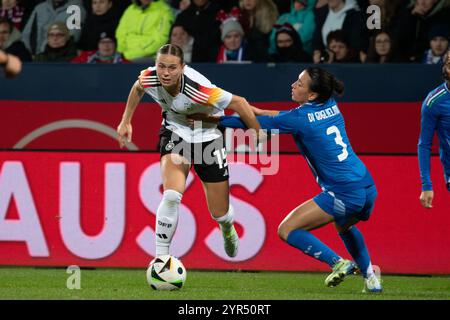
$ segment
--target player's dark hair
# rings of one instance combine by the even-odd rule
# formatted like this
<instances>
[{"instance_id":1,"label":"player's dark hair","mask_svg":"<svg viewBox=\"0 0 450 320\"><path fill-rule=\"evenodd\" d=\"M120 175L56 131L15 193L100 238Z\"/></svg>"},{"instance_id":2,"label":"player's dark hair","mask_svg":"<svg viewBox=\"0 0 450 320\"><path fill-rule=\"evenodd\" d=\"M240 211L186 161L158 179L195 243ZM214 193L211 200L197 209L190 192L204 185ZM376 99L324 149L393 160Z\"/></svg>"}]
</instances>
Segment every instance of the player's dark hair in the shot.
<instances>
[{"instance_id":1,"label":"player's dark hair","mask_svg":"<svg viewBox=\"0 0 450 320\"><path fill-rule=\"evenodd\" d=\"M318 97L313 101L320 103L327 101L334 93L340 96L344 93L344 86L343 82L338 79L331 73L323 69L316 67L309 67L305 70L309 75L311 79L309 86L310 87L310 91L318 94Z\"/></svg>"},{"instance_id":2,"label":"player's dark hair","mask_svg":"<svg viewBox=\"0 0 450 320\"><path fill-rule=\"evenodd\" d=\"M180 59L181 64L184 64L184 55L183 51L179 46L172 44L168 44L161 46L157 53L158 54L164 54L173 55L179 57Z\"/></svg>"}]
</instances>

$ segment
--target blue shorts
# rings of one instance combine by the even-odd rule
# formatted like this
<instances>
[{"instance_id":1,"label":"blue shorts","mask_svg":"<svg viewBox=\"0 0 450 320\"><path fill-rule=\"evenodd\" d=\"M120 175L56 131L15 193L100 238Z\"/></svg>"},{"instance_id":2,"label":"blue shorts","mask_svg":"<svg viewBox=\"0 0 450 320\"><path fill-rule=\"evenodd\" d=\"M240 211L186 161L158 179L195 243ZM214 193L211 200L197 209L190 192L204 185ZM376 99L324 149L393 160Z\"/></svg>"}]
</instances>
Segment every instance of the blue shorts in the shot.
<instances>
[{"instance_id":1,"label":"blue shorts","mask_svg":"<svg viewBox=\"0 0 450 320\"><path fill-rule=\"evenodd\" d=\"M348 223L351 218L356 218L359 220L365 221L369 219L373 209L375 200L377 196L377 191L375 185L372 185L368 187L339 193L335 193L331 191L323 192L314 197L313 199L318 206L327 213L331 215L335 218L335 222L339 225L342 226Z\"/></svg>"}]
</instances>

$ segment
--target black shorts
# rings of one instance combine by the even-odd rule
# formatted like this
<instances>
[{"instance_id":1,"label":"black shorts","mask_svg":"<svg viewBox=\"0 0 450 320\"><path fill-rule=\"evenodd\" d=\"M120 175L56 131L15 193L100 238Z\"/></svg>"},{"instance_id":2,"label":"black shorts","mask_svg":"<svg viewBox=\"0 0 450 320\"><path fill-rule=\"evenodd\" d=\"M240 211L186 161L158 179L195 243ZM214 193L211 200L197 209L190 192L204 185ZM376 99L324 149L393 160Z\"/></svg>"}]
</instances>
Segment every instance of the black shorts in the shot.
<instances>
[{"instance_id":1,"label":"black shorts","mask_svg":"<svg viewBox=\"0 0 450 320\"><path fill-rule=\"evenodd\" d=\"M227 181L229 178L228 166L226 156L226 149L224 145L224 140L222 136L214 140L201 143L189 143L170 130L162 126L160 130L158 147L161 157L167 154L173 153L181 155L188 160L190 164L194 166L195 171L203 182L218 182Z\"/></svg>"}]
</instances>

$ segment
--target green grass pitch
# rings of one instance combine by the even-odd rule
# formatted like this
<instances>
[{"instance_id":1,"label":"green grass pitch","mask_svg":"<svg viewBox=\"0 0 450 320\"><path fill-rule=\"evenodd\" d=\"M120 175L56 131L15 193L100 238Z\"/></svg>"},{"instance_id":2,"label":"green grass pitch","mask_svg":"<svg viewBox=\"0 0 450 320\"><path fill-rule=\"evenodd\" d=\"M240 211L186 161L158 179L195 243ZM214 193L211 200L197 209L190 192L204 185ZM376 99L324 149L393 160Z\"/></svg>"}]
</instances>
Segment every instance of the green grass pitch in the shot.
<instances>
[{"instance_id":1,"label":"green grass pitch","mask_svg":"<svg viewBox=\"0 0 450 320\"><path fill-rule=\"evenodd\" d=\"M133 269L81 269L81 289L67 289L66 283L69 276L63 268L0 267L0 299L107 299L182 300L186 299L193 300L311 300L343 299L347 300L368 299L450 300L450 276L401 276L383 275L383 282L384 292L380 294L361 294L363 283L361 276L349 276L337 288L328 288L324 286L325 273L276 272L217 272L188 270L187 279L184 287L177 291L154 291L146 284L145 270Z\"/></svg>"}]
</instances>

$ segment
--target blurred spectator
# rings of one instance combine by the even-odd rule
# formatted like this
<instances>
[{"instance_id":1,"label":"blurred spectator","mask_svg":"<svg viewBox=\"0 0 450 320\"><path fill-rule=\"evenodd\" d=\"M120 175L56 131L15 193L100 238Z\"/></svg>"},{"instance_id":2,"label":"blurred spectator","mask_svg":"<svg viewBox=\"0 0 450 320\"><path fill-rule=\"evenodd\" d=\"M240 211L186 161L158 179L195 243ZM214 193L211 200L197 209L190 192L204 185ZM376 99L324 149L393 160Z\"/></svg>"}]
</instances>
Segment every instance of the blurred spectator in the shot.
<instances>
[{"instance_id":1,"label":"blurred spectator","mask_svg":"<svg viewBox=\"0 0 450 320\"><path fill-rule=\"evenodd\" d=\"M102 32L98 39L98 50L88 51L82 51L80 55L71 60L72 62L79 63L102 64L130 63L129 61L123 58L121 54L116 51L117 43L113 33Z\"/></svg>"},{"instance_id":2,"label":"blurred spectator","mask_svg":"<svg viewBox=\"0 0 450 320\"><path fill-rule=\"evenodd\" d=\"M120 20L116 33L116 37L118 41L118 46L117 50L123 54L126 59L136 62L148 62L155 57L157 50L168 41L170 28L173 21L173 14L168 4L162 0L157 1L151 0L134 0L132 4L127 8Z\"/></svg>"},{"instance_id":3,"label":"blurred spectator","mask_svg":"<svg viewBox=\"0 0 450 320\"><path fill-rule=\"evenodd\" d=\"M0 18L0 49L4 50L6 53L15 55L22 61L31 61L32 59L30 52L26 48L21 39L21 34L19 30L15 28L12 22L3 18Z\"/></svg>"},{"instance_id":4,"label":"blurred spectator","mask_svg":"<svg viewBox=\"0 0 450 320\"><path fill-rule=\"evenodd\" d=\"M312 39L315 28L314 9L315 0L291 0L291 11L287 13L280 16L275 24L281 25L285 23L290 23L298 33L300 37L304 51L312 55ZM275 43L275 34L277 30L273 29L270 38L270 46L269 53L274 53L276 44Z\"/></svg>"},{"instance_id":5,"label":"blurred spectator","mask_svg":"<svg viewBox=\"0 0 450 320\"><path fill-rule=\"evenodd\" d=\"M126 9L132 2L132 0L112 0L113 4L113 7L115 7L120 16L121 16ZM83 4L88 13L92 13L92 1L94 0L83 0Z\"/></svg>"},{"instance_id":6,"label":"blurred spectator","mask_svg":"<svg viewBox=\"0 0 450 320\"><path fill-rule=\"evenodd\" d=\"M284 13L289 13L292 9L291 10L291 5L290 1L286 0L273 0L273 1L277 8L279 15L286 14ZM312 0L310 1L315 2L315 0Z\"/></svg>"},{"instance_id":7,"label":"blurred spectator","mask_svg":"<svg viewBox=\"0 0 450 320\"><path fill-rule=\"evenodd\" d=\"M429 43L428 39L428 35L432 26L441 24L449 26L450 20L450 0L411 0L410 6L401 10L394 36L400 51L407 61L416 62L421 62L424 52L428 47Z\"/></svg>"},{"instance_id":8,"label":"blurred spectator","mask_svg":"<svg viewBox=\"0 0 450 320\"><path fill-rule=\"evenodd\" d=\"M17 0L1 0L0 17L1 18L5 18L13 22L15 28L21 31L23 27L24 9L18 2Z\"/></svg>"},{"instance_id":9,"label":"blurred spectator","mask_svg":"<svg viewBox=\"0 0 450 320\"><path fill-rule=\"evenodd\" d=\"M442 65L444 56L447 51L448 51L449 47L449 38L450 34L448 25L435 25L430 29L429 36L429 40L430 48L424 54L422 62L425 64L438 64Z\"/></svg>"},{"instance_id":10,"label":"blurred spectator","mask_svg":"<svg viewBox=\"0 0 450 320\"><path fill-rule=\"evenodd\" d=\"M390 35L387 31L381 30L383 31L378 31L375 35L370 38L369 46L366 59L362 62L369 63L377 63L379 64L400 62L397 52L395 44Z\"/></svg>"},{"instance_id":11,"label":"blurred spectator","mask_svg":"<svg viewBox=\"0 0 450 320\"><path fill-rule=\"evenodd\" d=\"M315 12L324 7L328 5L328 0L316 0L315 3Z\"/></svg>"},{"instance_id":12,"label":"blurred spectator","mask_svg":"<svg viewBox=\"0 0 450 320\"><path fill-rule=\"evenodd\" d=\"M22 20L22 31L26 24L32 12L37 5L45 1L46 0L18 0L18 2L20 5L20 6L24 8L24 14Z\"/></svg>"},{"instance_id":13,"label":"blurred spectator","mask_svg":"<svg viewBox=\"0 0 450 320\"><path fill-rule=\"evenodd\" d=\"M77 49L75 43L71 35L69 30L64 22L56 22L50 26L47 35L47 44L45 48L44 52L39 54L34 57L34 61L39 62L69 62L77 56Z\"/></svg>"},{"instance_id":14,"label":"blurred spectator","mask_svg":"<svg viewBox=\"0 0 450 320\"><path fill-rule=\"evenodd\" d=\"M274 54L272 54L270 60L274 62L282 63L307 62L311 62L312 60L311 56L306 53L303 49L299 34L297 32L290 24L287 23L282 25L275 25L276 31L275 37L276 43L276 50Z\"/></svg>"},{"instance_id":15,"label":"blurred spectator","mask_svg":"<svg viewBox=\"0 0 450 320\"><path fill-rule=\"evenodd\" d=\"M220 48L217 58L216 62L218 63L251 61L251 57L249 54L249 50L246 42L244 38L244 32L242 27L237 19L232 17L226 19L222 22L221 29L221 38L223 43Z\"/></svg>"},{"instance_id":16,"label":"blurred spectator","mask_svg":"<svg viewBox=\"0 0 450 320\"><path fill-rule=\"evenodd\" d=\"M240 0L240 6L242 13L240 21L250 48L255 53L254 62L261 62L268 61L269 57L269 41L270 33L278 17L278 10L275 4L270 0Z\"/></svg>"},{"instance_id":17,"label":"blurred spectator","mask_svg":"<svg viewBox=\"0 0 450 320\"><path fill-rule=\"evenodd\" d=\"M88 13L85 25L84 24L78 47L81 50L97 50L98 40L101 33L105 32L110 33L114 33L120 20L120 14L113 4L112 0L92 0L92 4L91 13Z\"/></svg>"},{"instance_id":18,"label":"blurred spectator","mask_svg":"<svg viewBox=\"0 0 450 320\"><path fill-rule=\"evenodd\" d=\"M170 36L170 43L178 46L183 49L184 59L184 63L192 63L192 53L193 49L194 39L184 28L182 25L173 24L171 29Z\"/></svg>"},{"instance_id":19,"label":"blurred spectator","mask_svg":"<svg viewBox=\"0 0 450 320\"><path fill-rule=\"evenodd\" d=\"M366 21L373 13L367 14L367 7L371 5L375 5L379 7L381 12L381 29L386 31L391 32L397 18L400 10L402 6L406 6L406 2L410 0L370 0L367 5L361 8L362 13L366 15ZM375 29L369 31L370 36L377 34L379 30Z\"/></svg>"},{"instance_id":20,"label":"blurred spectator","mask_svg":"<svg viewBox=\"0 0 450 320\"><path fill-rule=\"evenodd\" d=\"M212 2L217 3L220 8L226 12L228 12L234 7L238 7L239 5L239 0L212 0Z\"/></svg>"},{"instance_id":21,"label":"blurred spectator","mask_svg":"<svg viewBox=\"0 0 450 320\"><path fill-rule=\"evenodd\" d=\"M67 13L67 8L72 5L76 5L79 6L81 13L81 24L83 24L85 19L86 13L84 8L82 5L80 0L46 0L46 1L36 6L31 15L22 33L22 39L28 49L33 54L38 54L44 51L46 47L46 36L50 25L61 20L64 24L71 15ZM73 28L70 32L74 39L74 41L78 41L81 35L81 29Z\"/></svg>"},{"instance_id":22,"label":"blurred spectator","mask_svg":"<svg viewBox=\"0 0 450 320\"><path fill-rule=\"evenodd\" d=\"M330 31L327 37L327 48L322 55L321 62L328 63L354 63L359 62L356 51L352 48L348 40L347 40L345 32L341 30Z\"/></svg>"},{"instance_id":23,"label":"blurred spectator","mask_svg":"<svg viewBox=\"0 0 450 320\"><path fill-rule=\"evenodd\" d=\"M316 27L313 38L313 59L315 63L320 63L321 53L327 43L327 37L330 32L336 30L342 30L346 40L353 49L358 53L367 48L366 41L367 43L364 33L366 29L362 13L359 11L358 6L355 0L328 0L328 5L322 7L316 11Z\"/></svg>"},{"instance_id":24,"label":"blurred spectator","mask_svg":"<svg viewBox=\"0 0 450 320\"><path fill-rule=\"evenodd\" d=\"M185 29L194 39L192 58L192 62L215 62L221 42L220 21L216 20L216 16L221 8L217 4L208 0L191 0L191 5L185 10L178 15L175 23L183 26Z\"/></svg>"},{"instance_id":25,"label":"blurred spectator","mask_svg":"<svg viewBox=\"0 0 450 320\"><path fill-rule=\"evenodd\" d=\"M190 6L191 2L191 0L166 0L166 1L171 7L174 14L174 16L176 16L181 12L188 8Z\"/></svg>"}]
</instances>

